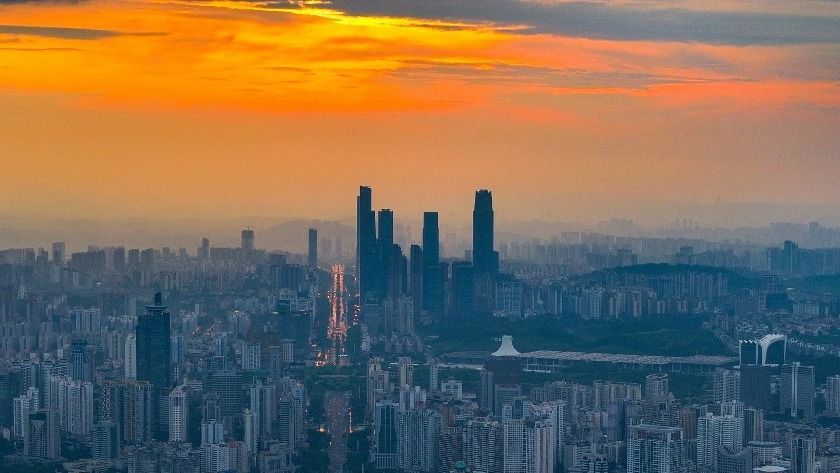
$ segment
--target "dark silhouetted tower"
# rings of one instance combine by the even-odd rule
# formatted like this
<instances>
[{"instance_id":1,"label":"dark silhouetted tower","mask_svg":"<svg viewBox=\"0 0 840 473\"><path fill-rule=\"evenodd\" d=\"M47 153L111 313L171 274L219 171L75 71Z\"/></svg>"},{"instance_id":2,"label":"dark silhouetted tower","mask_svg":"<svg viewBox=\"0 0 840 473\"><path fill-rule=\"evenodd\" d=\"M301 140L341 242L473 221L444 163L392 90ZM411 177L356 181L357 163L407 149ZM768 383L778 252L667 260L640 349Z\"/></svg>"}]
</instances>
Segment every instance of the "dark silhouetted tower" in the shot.
<instances>
[{"instance_id":1,"label":"dark silhouetted tower","mask_svg":"<svg viewBox=\"0 0 840 473\"><path fill-rule=\"evenodd\" d=\"M495 282L498 271L498 254L494 249L494 214L492 202L492 193L487 190L480 190L475 193L475 201L473 215L473 247L472 251L473 265L473 276L475 283L476 312L483 314L491 313L494 307Z\"/></svg>"},{"instance_id":2,"label":"dark silhouetted tower","mask_svg":"<svg viewBox=\"0 0 840 473\"><path fill-rule=\"evenodd\" d=\"M411 245L410 249L409 262L410 267L409 284L410 295L414 302L413 304L415 320L418 320L422 311L423 299L423 285L424 281L423 274L423 251L420 245Z\"/></svg>"},{"instance_id":3,"label":"dark silhouetted tower","mask_svg":"<svg viewBox=\"0 0 840 473\"><path fill-rule=\"evenodd\" d=\"M372 209L372 192L370 187L361 186L357 200L357 251L356 261L360 300L364 302L374 297L377 285L378 264L377 255L376 220L375 213Z\"/></svg>"},{"instance_id":4,"label":"dark silhouetted tower","mask_svg":"<svg viewBox=\"0 0 840 473\"><path fill-rule=\"evenodd\" d=\"M389 209L383 209L378 212L378 242L377 249L379 258L379 262L377 278L378 288L378 294L383 298L390 297L394 281L391 280L395 263L394 248L394 218L393 211Z\"/></svg>"},{"instance_id":5,"label":"dark silhouetted tower","mask_svg":"<svg viewBox=\"0 0 840 473\"><path fill-rule=\"evenodd\" d=\"M168 436L168 426L165 418L161 417L161 408L168 400L168 395L172 386L170 360L171 353L170 336L170 316L166 306L162 305L161 294L156 292L153 304L146 306L146 312L138 317L136 329L136 350L137 380L150 382L152 389L152 416L155 438L159 440L166 440Z\"/></svg>"},{"instance_id":6,"label":"dark silhouetted tower","mask_svg":"<svg viewBox=\"0 0 840 473\"><path fill-rule=\"evenodd\" d=\"M241 247L243 252L250 253L254 252L255 246L254 242L255 240L255 235L254 230L250 229L246 229L241 231Z\"/></svg>"},{"instance_id":7,"label":"dark silhouetted tower","mask_svg":"<svg viewBox=\"0 0 840 473\"><path fill-rule=\"evenodd\" d=\"M443 276L440 263L439 244L439 217L437 212L425 212L423 230L423 310L436 315L441 315L444 307L444 293Z\"/></svg>"},{"instance_id":8,"label":"dark silhouetted tower","mask_svg":"<svg viewBox=\"0 0 840 473\"><path fill-rule=\"evenodd\" d=\"M310 228L308 231L308 266L311 268L316 268L318 264L318 231L314 228Z\"/></svg>"},{"instance_id":9,"label":"dark silhouetted tower","mask_svg":"<svg viewBox=\"0 0 840 473\"><path fill-rule=\"evenodd\" d=\"M475 195L475 202L473 214L473 265L477 273L484 273L488 272L494 275L498 270L498 258L494 248L494 213L492 203L492 193L487 190L478 190Z\"/></svg>"}]
</instances>

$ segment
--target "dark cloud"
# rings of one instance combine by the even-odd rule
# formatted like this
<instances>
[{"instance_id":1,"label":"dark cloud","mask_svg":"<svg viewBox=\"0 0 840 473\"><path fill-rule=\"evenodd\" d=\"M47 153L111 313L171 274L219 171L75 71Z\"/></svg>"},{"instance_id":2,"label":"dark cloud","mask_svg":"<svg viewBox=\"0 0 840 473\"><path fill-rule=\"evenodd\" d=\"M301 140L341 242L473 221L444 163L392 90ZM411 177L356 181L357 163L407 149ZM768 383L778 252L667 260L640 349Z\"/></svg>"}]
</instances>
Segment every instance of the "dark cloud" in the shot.
<instances>
[{"instance_id":1,"label":"dark cloud","mask_svg":"<svg viewBox=\"0 0 840 473\"><path fill-rule=\"evenodd\" d=\"M805 44L810 43L840 43L840 10L836 16L816 16L747 12L700 11L670 8L647 8L631 5L614 5L590 2L550 3L516 0L332 0L332 6L349 14L394 16L444 20L472 21L524 25L529 28L524 32L556 34L596 39L695 42L718 44L749 45ZM288 6L291 2L280 0L276 5Z\"/></svg>"},{"instance_id":2,"label":"dark cloud","mask_svg":"<svg viewBox=\"0 0 840 473\"><path fill-rule=\"evenodd\" d=\"M0 6L7 5L19 4L30 3L51 3L72 4L79 3L83 0L0 0Z\"/></svg>"},{"instance_id":3,"label":"dark cloud","mask_svg":"<svg viewBox=\"0 0 840 473\"><path fill-rule=\"evenodd\" d=\"M118 36L153 36L166 34L157 32L124 32L112 30L83 28L58 27L20 25L8 25L0 24L0 35L38 36L62 39L83 40L95 40Z\"/></svg>"}]
</instances>

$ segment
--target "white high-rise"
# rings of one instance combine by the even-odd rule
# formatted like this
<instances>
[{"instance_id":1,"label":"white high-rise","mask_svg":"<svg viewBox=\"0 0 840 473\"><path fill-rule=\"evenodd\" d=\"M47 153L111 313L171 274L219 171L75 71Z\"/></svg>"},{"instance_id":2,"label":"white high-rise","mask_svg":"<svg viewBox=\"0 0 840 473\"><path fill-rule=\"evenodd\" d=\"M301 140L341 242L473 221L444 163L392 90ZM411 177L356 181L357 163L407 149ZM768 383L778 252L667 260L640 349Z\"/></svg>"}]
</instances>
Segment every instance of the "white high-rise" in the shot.
<instances>
[{"instance_id":1,"label":"white high-rise","mask_svg":"<svg viewBox=\"0 0 840 473\"><path fill-rule=\"evenodd\" d=\"M201 447L208 445L220 443L224 443L224 425L222 421L219 420L203 421L201 427Z\"/></svg>"},{"instance_id":2,"label":"white high-rise","mask_svg":"<svg viewBox=\"0 0 840 473\"><path fill-rule=\"evenodd\" d=\"M504 423L503 430L503 473L550 473L554 471L556 446L554 442L554 427L547 421L540 419L512 419Z\"/></svg>"},{"instance_id":3,"label":"white high-rise","mask_svg":"<svg viewBox=\"0 0 840 473\"><path fill-rule=\"evenodd\" d=\"M639 424L629 427L627 446L627 473L670 473L680 471L682 463L682 455L683 433L680 428L643 424Z\"/></svg>"},{"instance_id":4,"label":"white high-rise","mask_svg":"<svg viewBox=\"0 0 840 473\"><path fill-rule=\"evenodd\" d=\"M92 429L94 416L93 389L93 384L89 382L74 380L68 377L51 378L51 384L58 392L58 402L59 420L62 430L77 435L89 435Z\"/></svg>"},{"instance_id":5,"label":"white high-rise","mask_svg":"<svg viewBox=\"0 0 840 473\"><path fill-rule=\"evenodd\" d=\"M25 394L14 398L13 403L13 434L15 438L24 439L25 430L29 417L29 413L39 410L39 394L37 388L30 387Z\"/></svg>"},{"instance_id":6,"label":"white high-rise","mask_svg":"<svg viewBox=\"0 0 840 473\"><path fill-rule=\"evenodd\" d=\"M697 467L702 468L716 468L718 450L720 446L735 447L740 447L743 439L743 417L738 418L731 414L718 416L708 413L707 415L698 418L697 427Z\"/></svg>"},{"instance_id":7,"label":"white high-rise","mask_svg":"<svg viewBox=\"0 0 840 473\"><path fill-rule=\"evenodd\" d=\"M566 406L565 402L559 401L553 401L540 404L531 405L531 409L534 415L549 423L553 428L553 435L552 442L555 446L554 460L556 464L562 463L562 459L563 447L565 443L565 430L566 422L565 418Z\"/></svg>"},{"instance_id":8,"label":"white high-rise","mask_svg":"<svg viewBox=\"0 0 840 473\"><path fill-rule=\"evenodd\" d=\"M177 386L169 395L168 401L169 405L169 442L187 442L187 432L189 408L188 401L188 393L183 386Z\"/></svg>"}]
</instances>

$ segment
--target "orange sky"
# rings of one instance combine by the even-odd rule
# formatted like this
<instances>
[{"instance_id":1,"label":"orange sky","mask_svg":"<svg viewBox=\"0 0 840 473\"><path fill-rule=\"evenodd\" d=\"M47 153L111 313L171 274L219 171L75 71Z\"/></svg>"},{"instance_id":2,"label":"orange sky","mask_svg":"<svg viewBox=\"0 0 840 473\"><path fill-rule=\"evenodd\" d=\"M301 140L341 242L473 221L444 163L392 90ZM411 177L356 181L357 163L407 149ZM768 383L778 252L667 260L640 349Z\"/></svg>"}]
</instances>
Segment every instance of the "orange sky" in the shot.
<instances>
[{"instance_id":1,"label":"orange sky","mask_svg":"<svg viewBox=\"0 0 840 473\"><path fill-rule=\"evenodd\" d=\"M491 187L506 218L588 219L619 215L632 203L742 201L840 203L840 39L831 29L840 23L840 6L831 2L721 2L601 2L570 4L559 1L485 0L505 7L449 14L445 0L432 0L441 11L417 12L407 1L345 0L336 3L138 0L134 1L0 2L0 148L2 213L53 216L272 216L341 217L353 214L355 189L360 183L375 186L375 204L414 215L425 209L440 209L460 218L468 213L474 188ZM815 25L808 34L764 35L774 23ZM585 28L600 13L610 20ZM639 14L652 19L639 27Z\"/></svg>"}]
</instances>

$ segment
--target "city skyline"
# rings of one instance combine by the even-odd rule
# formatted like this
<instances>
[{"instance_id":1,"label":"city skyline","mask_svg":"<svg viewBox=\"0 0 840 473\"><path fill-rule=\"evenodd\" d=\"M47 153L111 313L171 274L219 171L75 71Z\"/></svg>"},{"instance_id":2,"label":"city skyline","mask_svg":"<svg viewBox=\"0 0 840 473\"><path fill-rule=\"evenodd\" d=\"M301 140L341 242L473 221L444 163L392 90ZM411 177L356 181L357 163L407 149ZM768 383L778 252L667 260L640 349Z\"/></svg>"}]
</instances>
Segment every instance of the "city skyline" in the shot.
<instances>
[{"instance_id":1,"label":"city skyline","mask_svg":"<svg viewBox=\"0 0 840 473\"><path fill-rule=\"evenodd\" d=\"M615 217L636 211L646 217L657 217L662 203L769 202L777 207L810 202L835 208L840 198L836 183L840 93L837 78L840 8L835 2L588 2L494 0L490 2L432 2L340 0L329 4L309 2L137 2L3 2L0 30L0 105L14 120L0 129L3 168L14 177L0 192L6 212L22 215L104 217L157 215L219 217L248 214L257 204L275 215L342 217L352 214L334 205L361 181L376 187L396 209L416 213L415 200L468 217L469 207L460 203L463 190L486 187L505 197L500 213L527 219L566 220ZM721 212L716 221L738 221L739 215ZM131 182L155 182L153 193Z\"/></svg>"}]
</instances>

